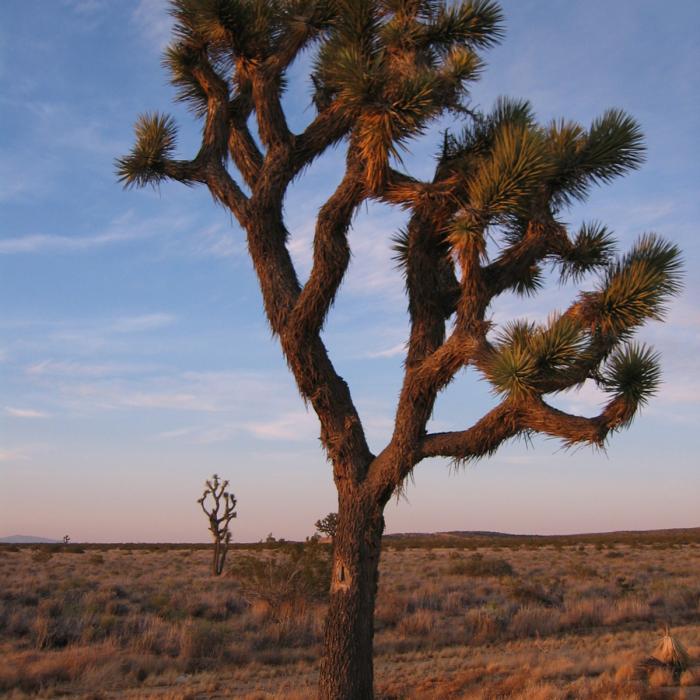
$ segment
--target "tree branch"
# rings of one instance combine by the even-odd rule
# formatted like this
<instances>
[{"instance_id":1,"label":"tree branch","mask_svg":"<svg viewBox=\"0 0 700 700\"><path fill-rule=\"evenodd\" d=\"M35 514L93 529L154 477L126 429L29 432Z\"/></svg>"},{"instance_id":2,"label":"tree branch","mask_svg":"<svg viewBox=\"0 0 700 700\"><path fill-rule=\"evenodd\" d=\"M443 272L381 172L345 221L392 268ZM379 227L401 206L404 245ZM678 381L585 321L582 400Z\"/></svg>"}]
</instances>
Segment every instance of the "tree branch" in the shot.
<instances>
[{"instance_id":1,"label":"tree branch","mask_svg":"<svg viewBox=\"0 0 700 700\"><path fill-rule=\"evenodd\" d=\"M469 429L462 431L427 434L423 439L420 448L420 459L439 456L452 458L456 460L467 460L493 454L504 441L518 434L521 430L521 417L517 408L508 403L504 402L492 410Z\"/></svg>"},{"instance_id":2,"label":"tree branch","mask_svg":"<svg viewBox=\"0 0 700 700\"><path fill-rule=\"evenodd\" d=\"M332 103L318 114L302 133L294 137L294 146L292 160L293 168L295 174L308 165L320 154L324 152L328 147L336 143L348 134L352 122L344 111L336 103Z\"/></svg>"},{"instance_id":3,"label":"tree branch","mask_svg":"<svg viewBox=\"0 0 700 700\"><path fill-rule=\"evenodd\" d=\"M586 417L569 414L549 405L539 397L532 397L522 402L518 402L508 399L493 409L469 429L462 431L429 434L424 437L420 450L421 458L441 456L461 461L474 459L493 454L504 441L524 432L536 432L562 439L567 446L581 443L602 446L608 434L630 420L634 411L622 397L614 397L597 417Z\"/></svg>"},{"instance_id":4,"label":"tree branch","mask_svg":"<svg viewBox=\"0 0 700 700\"><path fill-rule=\"evenodd\" d=\"M491 299L507 290L518 286L521 281L527 278L533 267L549 255L560 250L564 246L570 244L564 227L550 217L545 222L533 220L528 223L525 234L522 239L507 248L490 264L483 269L484 278Z\"/></svg>"},{"instance_id":5,"label":"tree branch","mask_svg":"<svg viewBox=\"0 0 700 700\"><path fill-rule=\"evenodd\" d=\"M269 72L259 68L252 73L252 95L256 113L260 138L267 149L269 157L271 151L275 151L281 146L286 148L292 144L293 137L288 127L286 117L281 105L280 94L280 76L273 72Z\"/></svg>"},{"instance_id":6,"label":"tree branch","mask_svg":"<svg viewBox=\"0 0 700 700\"><path fill-rule=\"evenodd\" d=\"M347 239L347 234L353 215L364 196L364 188L360 172L349 162L345 176L333 194L322 207L317 218L314 240L314 261L310 275L297 300L289 321L289 327L303 337L320 332L327 314L334 300L350 261L350 250Z\"/></svg>"},{"instance_id":7,"label":"tree branch","mask_svg":"<svg viewBox=\"0 0 700 700\"><path fill-rule=\"evenodd\" d=\"M263 156L253 138L248 127L247 122L253 108L251 93L251 87L249 81L239 80L238 93L229 104L229 126L228 147L230 156L249 187L252 187L259 176L263 161Z\"/></svg>"}]
</instances>

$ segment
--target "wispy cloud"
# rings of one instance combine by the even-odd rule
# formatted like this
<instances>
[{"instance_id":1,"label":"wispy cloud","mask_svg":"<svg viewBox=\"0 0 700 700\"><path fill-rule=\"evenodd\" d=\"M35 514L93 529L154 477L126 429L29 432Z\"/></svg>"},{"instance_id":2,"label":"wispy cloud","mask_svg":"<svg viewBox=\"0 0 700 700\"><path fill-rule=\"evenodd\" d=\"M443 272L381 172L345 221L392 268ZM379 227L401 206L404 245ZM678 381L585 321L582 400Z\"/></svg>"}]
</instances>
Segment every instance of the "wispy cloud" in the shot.
<instances>
[{"instance_id":1,"label":"wispy cloud","mask_svg":"<svg viewBox=\"0 0 700 700\"><path fill-rule=\"evenodd\" d=\"M224 230L221 225L216 224L194 235L192 246L195 254L207 257L228 258L239 256L245 252L245 247L244 240L241 234L236 235L233 231Z\"/></svg>"},{"instance_id":2,"label":"wispy cloud","mask_svg":"<svg viewBox=\"0 0 700 700\"><path fill-rule=\"evenodd\" d=\"M370 358L391 358L399 356L405 353L406 349L406 344L402 342L384 350L374 351L366 353L365 357Z\"/></svg>"},{"instance_id":3,"label":"wispy cloud","mask_svg":"<svg viewBox=\"0 0 700 700\"><path fill-rule=\"evenodd\" d=\"M163 313L154 313L141 315L121 317L115 320L110 330L117 333L130 333L147 331L164 327L173 324L177 318L173 314Z\"/></svg>"},{"instance_id":4,"label":"wispy cloud","mask_svg":"<svg viewBox=\"0 0 700 700\"><path fill-rule=\"evenodd\" d=\"M67 361L44 360L26 367L26 374L32 376L75 377L94 377L94 378L135 374L140 374L144 372L153 372L158 370L158 366L138 363L97 363L81 362L73 360Z\"/></svg>"},{"instance_id":5,"label":"wispy cloud","mask_svg":"<svg viewBox=\"0 0 700 700\"><path fill-rule=\"evenodd\" d=\"M10 416L18 418L27 418L31 419L36 418L43 418L49 416L45 412L33 409L12 407L5 407L5 413Z\"/></svg>"},{"instance_id":6,"label":"wispy cloud","mask_svg":"<svg viewBox=\"0 0 700 700\"><path fill-rule=\"evenodd\" d=\"M188 225L188 220L183 217L136 218L133 211L128 211L115 219L102 231L85 235L74 235L38 233L0 238L0 254L15 254L75 252L87 251L121 243L145 239L181 231Z\"/></svg>"},{"instance_id":7,"label":"wispy cloud","mask_svg":"<svg viewBox=\"0 0 700 700\"><path fill-rule=\"evenodd\" d=\"M41 234L36 234L7 238L0 240L0 254L37 253L82 251L100 247L114 243L133 240L138 234L127 231L117 232L102 233L85 236L76 236Z\"/></svg>"},{"instance_id":8,"label":"wispy cloud","mask_svg":"<svg viewBox=\"0 0 700 700\"><path fill-rule=\"evenodd\" d=\"M316 417L308 412L298 411L284 414L272 420L246 423L242 426L259 438L274 440L307 441L313 436L318 436L318 423Z\"/></svg>"},{"instance_id":9,"label":"wispy cloud","mask_svg":"<svg viewBox=\"0 0 700 700\"><path fill-rule=\"evenodd\" d=\"M167 10L167 6L164 0L140 0L132 15L132 21L144 38L159 52L166 46L170 39L172 24L172 19Z\"/></svg>"}]
</instances>

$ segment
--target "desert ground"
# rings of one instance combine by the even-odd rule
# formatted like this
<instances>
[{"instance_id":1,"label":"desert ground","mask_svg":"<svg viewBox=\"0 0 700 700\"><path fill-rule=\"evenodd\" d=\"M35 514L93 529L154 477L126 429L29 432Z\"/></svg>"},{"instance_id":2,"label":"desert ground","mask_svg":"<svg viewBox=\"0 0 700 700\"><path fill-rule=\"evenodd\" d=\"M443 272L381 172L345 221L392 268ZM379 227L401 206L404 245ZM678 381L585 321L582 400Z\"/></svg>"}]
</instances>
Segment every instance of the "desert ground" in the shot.
<instances>
[{"instance_id":1,"label":"desert ground","mask_svg":"<svg viewBox=\"0 0 700 700\"><path fill-rule=\"evenodd\" d=\"M385 539L376 616L375 657L376 690L378 698L450 698L548 700L571 698L700 698L700 530L673 535L565 538L426 537ZM210 575L211 552L203 545L77 545L5 546L0 548L0 695L15 700L38 697L185 700L199 698L313 698L323 630L325 586L329 545L268 544L232 547L223 576ZM667 626L688 651L690 664L676 670L648 663Z\"/></svg>"}]
</instances>

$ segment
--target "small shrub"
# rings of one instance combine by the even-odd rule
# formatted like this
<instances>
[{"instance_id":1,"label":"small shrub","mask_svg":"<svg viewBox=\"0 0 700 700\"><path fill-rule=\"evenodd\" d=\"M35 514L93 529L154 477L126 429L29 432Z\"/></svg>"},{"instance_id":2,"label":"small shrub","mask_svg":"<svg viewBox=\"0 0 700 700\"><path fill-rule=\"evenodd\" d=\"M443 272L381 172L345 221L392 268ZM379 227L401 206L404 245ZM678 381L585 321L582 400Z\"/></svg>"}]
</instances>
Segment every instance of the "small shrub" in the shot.
<instances>
[{"instance_id":1,"label":"small shrub","mask_svg":"<svg viewBox=\"0 0 700 700\"><path fill-rule=\"evenodd\" d=\"M104 564L105 560L103 555L99 553L94 553L89 556L88 560L90 564L96 565L100 565Z\"/></svg>"},{"instance_id":2,"label":"small shrub","mask_svg":"<svg viewBox=\"0 0 700 700\"><path fill-rule=\"evenodd\" d=\"M428 610L420 609L402 618L397 627L397 631L404 636L427 636L432 632L435 626L435 616Z\"/></svg>"},{"instance_id":3,"label":"small shrub","mask_svg":"<svg viewBox=\"0 0 700 700\"><path fill-rule=\"evenodd\" d=\"M487 577L491 576L498 577L514 575L514 571L510 563L502 559L486 557L479 553L471 554L467 559L452 563L447 570L447 574L477 577Z\"/></svg>"},{"instance_id":4,"label":"small shrub","mask_svg":"<svg viewBox=\"0 0 700 700\"><path fill-rule=\"evenodd\" d=\"M561 584L558 582L546 588L540 582L533 582L514 580L509 590L511 597L518 602L525 605L532 604L548 607L560 606L563 601L563 592Z\"/></svg>"},{"instance_id":5,"label":"small shrub","mask_svg":"<svg viewBox=\"0 0 700 700\"><path fill-rule=\"evenodd\" d=\"M72 545L67 545L63 547L63 551L70 554L83 554L86 550L82 547L73 543Z\"/></svg>"},{"instance_id":6,"label":"small shrub","mask_svg":"<svg viewBox=\"0 0 700 700\"><path fill-rule=\"evenodd\" d=\"M199 620L189 622L183 629L180 646L180 657L184 662L188 671L198 670L209 667L214 662L224 657L228 640L227 630L225 625Z\"/></svg>"},{"instance_id":7,"label":"small shrub","mask_svg":"<svg viewBox=\"0 0 700 700\"><path fill-rule=\"evenodd\" d=\"M322 545L310 541L304 544L297 544L278 548L271 556L264 559L248 556L238 558L235 576L241 583L243 595L249 603L255 600L264 600L269 606L273 617L279 621L282 607L299 603L323 600L327 598L331 569L330 551Z\"/></svg>"},{"instance_id":8,"label":"small shrub","mask_svg":"<svg viewBox=\"0 0 700 700\"><path fill-rule=\"evenodd\" d=\"M47 562L52 558L53 554L50 550L37 550L32 553L31 560L37 563L43 563Z\"/></svg>"},{"instance_id":9,"label":"small shrub","mask_svg":"<svg viewBox=\"0 0 700 700\"><path fill-rule=\"evenodd\" d=\"M547 635L555 633L560 629L560 613L550 608L534 605L529 605L519 609L512 618L509 625L511 633L517 638L526 637L531 637L537 635Z\"/></svg>"},{"instance_id":10,"label":"small shrub","mask_svg":"<svg viewBox=\"0 0 700 700\"><path fill-rule=\"evenodd\" d=\"M495 641L500 635L504 627L504 623L503 619L499 617L495 611L484 608L469 610L465 616L465 643L483 644Z\"/></svg>"},{"instance_id":11,"label":"small shrub","mask_svg":"<svg viewBox=\"0 0 700 700\"><path fill-rule=\"evenodd\" d=\"M562 621L565 626L577 628L595 627L600 626L603 622L605 612L603 602L595 599L584 599L566 603L562 618Z\"/></svg>"},{"instance_id":12,"label":"small shrub","mask_svg":"<svg viewBox=\"0 0 700 700\"><path fill-rule=\"evenodd\" d=\"M653 614L649 605L639 599L627 598L617 601L604 612L604 623L608 625L617 625L622 623L638 621L649 621L653 620Z\"/></svg>"}]
</instances>

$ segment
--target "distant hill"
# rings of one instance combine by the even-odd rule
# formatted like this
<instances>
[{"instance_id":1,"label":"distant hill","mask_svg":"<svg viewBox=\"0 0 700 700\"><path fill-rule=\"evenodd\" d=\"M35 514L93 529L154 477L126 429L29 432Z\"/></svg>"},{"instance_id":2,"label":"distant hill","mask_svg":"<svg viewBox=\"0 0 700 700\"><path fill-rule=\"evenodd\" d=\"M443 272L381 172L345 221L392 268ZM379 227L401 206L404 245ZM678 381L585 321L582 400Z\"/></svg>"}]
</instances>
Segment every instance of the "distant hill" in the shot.
<instances>
[{"instance_id":1,"label":"distant hill","mask_svg":"<svg viewBox=\"0 0 700 700\"><path fill-rule=\"evenodd\" d=\"M429 533L395 533L384 535L384 539L393 546L406 547L463 547L496 546L518 546L522 544L538 546L556 545L597 544L633 543L642 544L667 544L700 543L700 528L687 528L629 531L620 531L558 535L513 534L485 531L456 531Z\"/></svg>"},{"instance_id":2,"label":"distant hill","mask_svg":"<svg viewBox=\"0 0 700 700\"><path fill-rule=\"evenodd\" d=\"M0 538L0 543L15 544L51 543L55 543L59 540L49 538L25 535L11 535L11 536Z\"/></svg>"}]
</instances>

